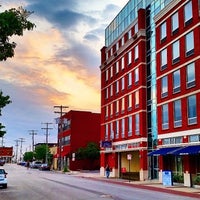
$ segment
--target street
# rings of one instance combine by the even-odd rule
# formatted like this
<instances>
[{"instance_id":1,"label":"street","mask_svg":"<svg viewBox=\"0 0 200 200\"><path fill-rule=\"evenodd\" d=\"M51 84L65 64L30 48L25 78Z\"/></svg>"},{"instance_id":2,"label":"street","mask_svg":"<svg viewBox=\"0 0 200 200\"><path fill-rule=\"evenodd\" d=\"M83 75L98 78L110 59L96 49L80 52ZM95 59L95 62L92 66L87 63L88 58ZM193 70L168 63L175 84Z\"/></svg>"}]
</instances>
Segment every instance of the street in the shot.
<instances>
[{"instance_id":1,"label":"street","mask_svg":"<svg viewBox=\"0 0 200 200\"><path fill-rule=\"evenodd\" d=\"M62 200L112 200L153 200L167 200L171 199L176 200L191 200L196 198L183 197L171 194L164 193L141 189L136 188L108 182L93 180L86 178L56 172L50 171L40 171L37 169L31 169L27 170L26 167L19 166L15 164L5 164L4 167L8 175L8 188L4 189L0 188L0 199L3 200L26 200L24 199L33 200L44 200L42 199L55 200L57 199Z\"/></svg>"}]
</instances>

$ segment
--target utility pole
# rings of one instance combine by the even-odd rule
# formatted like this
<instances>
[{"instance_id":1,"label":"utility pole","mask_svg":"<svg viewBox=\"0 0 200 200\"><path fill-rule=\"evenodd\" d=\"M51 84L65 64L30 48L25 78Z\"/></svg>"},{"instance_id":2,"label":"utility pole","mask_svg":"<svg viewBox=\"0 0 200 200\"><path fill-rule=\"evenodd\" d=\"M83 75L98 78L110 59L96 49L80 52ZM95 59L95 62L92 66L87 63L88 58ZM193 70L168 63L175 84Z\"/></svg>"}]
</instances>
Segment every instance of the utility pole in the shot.
<instances>
[{"instance_id":1,"label":"utility pole","mask_svg":"<svg viewBox=\"0 0 200 200\"><path fill-rule=\"evenodd\" d=\"M59 128L60 126L60 130L58 127L58 139L59 152L58 167L60 171L62 167L61 151L62 145L61 140L62 142L63 123L63 120L61 119L63 115L63 114L68 113L63 110L69 108L68 106L64 106L60 105L61 106L54 106L54 109L57 109L53 112L59 114L60 114L59 120L58 122L58 126ZM58 109L60 110L57 110ZM62 134L59 134L60 133Z\"/></svg>"},{"instance_id":2,"label":"utility pole","mask_svg":"<svg viewBox=\"0 0 200 200\"><path fill-rule=\"evenodd\" d=\"M15 147L16 145L16 156L15 154L16 160L16 164L17 162L18 156L18 152L19 140L18 139L13 141L17 142L16 143Z\"/></svg>"},{"instance_id":3,"label":"utility pole","mask_svg":"<svg viewBox=\"0 0 200 200\"><path fill-rule=\"evenodd\" d=\"M45 136L46 134L46 150L45 163L48 163L48 135L49 135L48 131L51 129L52 129L54 128L50 128L49 125L53 123L41 123L46 125L46 128L41 128L46 130Z\"/></svg>"},{"instance_id":4,"label":"utility pole","mask_svg":"<svg viewBox=\"0 0 200 200\"><path fill-rule=\"evenodd\" d=\"M26 141L25 140L24 138L19 138L20 146L20 161L22 161L22 143Z\"/></svg>"},{"instance_id":5,"label":"utility pole","mask_svg":"<svg viewBox=\"0 0 200 200\"><path fill-rule=\"evenodd\" d=\"M32 152L34 152L34 136L37 135L36 131L38 130L29 130L30 134L29 132L29 135L32 135Z\"/></svg>"}]
</instances>

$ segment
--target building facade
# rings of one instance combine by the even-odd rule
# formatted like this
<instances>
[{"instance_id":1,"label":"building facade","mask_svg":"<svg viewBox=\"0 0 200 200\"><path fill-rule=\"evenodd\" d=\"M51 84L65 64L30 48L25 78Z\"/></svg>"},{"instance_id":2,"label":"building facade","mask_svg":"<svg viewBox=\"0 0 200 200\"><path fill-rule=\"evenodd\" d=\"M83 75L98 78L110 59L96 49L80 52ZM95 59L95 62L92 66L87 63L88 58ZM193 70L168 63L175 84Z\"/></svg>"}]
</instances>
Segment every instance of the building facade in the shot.
<instances>
[{"instance_id":1,"label":"building facade","mask_svg":"<svg viewBox=\"0 0 200 200\"><path fill-rule=\"evenodd\" d=\"M193 0L187 1L173 1L155 17L156 31L156 44L157 98L158 128L158 148L161 148L160 153L155 152L152 154L159 154L160 179L162 176L162 170L170 170L177 175L182 176L184 184L191 187L193 178L200 172L200 119L200 113L198 112L200 108L200 70L199 66L200 62L200 16L199 11L200 5L200 1Z\"/></svg>"},{"instance_id":2,"label":"building facade","mask_svg":"<svg viewBox=\"0 0 200 200\"><path fill-rule=\"evenodd\" d=\"M174 173L182 173L184 178L184 184L189 186L188 179L199 172L199 129L200 123L198 114L199 103L199 86L200 82L198 73L199 53L199 39L199 13L200 1L194 0L179 0L175 1L167 0L160 0L156 1L150 0L130 0L105 30L105 45L101 50L101 143L101 174L104 174L106 163L112 167L112 176L117 177L124 177L127 172L135 179L143 180L148 179L159 178L162 182L162 170L170 170ZM182 156L180 152L174 150L178 150L190 146L186 156ZM195 166L188 165L189 161L195 161ZM173 154L169 155L171 149ZM193 152L190 148L194 148Z\"/></svg>"},{"instance_id":3,"label":"building facade","mask_svg":"<svg viewBox=\"0 0 200 200\"><path fill-rule=\"evenodd\" d=\"M77 154L78 149L86 147L89 143L96 143L99 147L100 135L100 113L95 113L84 111L77 111L71 110L65 114L60 118L60 122L58 126L58 150L57 154L58 162L58 166L61 171L65 167L71 170L90 169L99 169L99 159L92 163L87 160L82 159L82 160L77 158Z\"/></svg>"},{"instance_id":4,"label":"building facade","mask_svg":"<svg viewBox=\"0 0 200 200\"><path fill-rule=\"evenodd\" d=\"M13 147L0 147L0 159L6 162L7 163L11 163L12 162L12 158L14 157L13 151Z\"/></svg>"}]
</instances>

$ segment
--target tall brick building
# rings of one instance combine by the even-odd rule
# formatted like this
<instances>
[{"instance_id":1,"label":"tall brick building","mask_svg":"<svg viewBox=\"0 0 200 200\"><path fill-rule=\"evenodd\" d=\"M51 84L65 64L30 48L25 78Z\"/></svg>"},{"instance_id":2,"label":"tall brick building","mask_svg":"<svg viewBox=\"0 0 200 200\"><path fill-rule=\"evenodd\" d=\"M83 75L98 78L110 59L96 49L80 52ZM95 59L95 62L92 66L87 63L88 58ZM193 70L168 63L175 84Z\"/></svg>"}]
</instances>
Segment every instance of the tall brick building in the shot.
<instances>
[{"instance_id":1,"label":"tall brick building","mask_svg":"<svg viewBox=\"0 0 200 200\"><path fill-rule=\"evenodd\" d=\"M162 181L162 170L170 170L175 174L182 175L184 179L184 185L191 186L191 177L195 177L200 171L199 155L200 149L200 115L198 112L200 106L199 102L200 94L200 77L199 73L200 51L200 27L200 1L194 0L159 0L155 1L151 0L146 1L142 0L130 0L105 30L105 45L101 50L101 139L102 143L101 147L101 173L103 176L105 166L108 162L112 168L112 176L117 177L123 177L126 172L130 172L133 179L138 179L140 180L158 178Z\"/></svg>"}]
</instances>

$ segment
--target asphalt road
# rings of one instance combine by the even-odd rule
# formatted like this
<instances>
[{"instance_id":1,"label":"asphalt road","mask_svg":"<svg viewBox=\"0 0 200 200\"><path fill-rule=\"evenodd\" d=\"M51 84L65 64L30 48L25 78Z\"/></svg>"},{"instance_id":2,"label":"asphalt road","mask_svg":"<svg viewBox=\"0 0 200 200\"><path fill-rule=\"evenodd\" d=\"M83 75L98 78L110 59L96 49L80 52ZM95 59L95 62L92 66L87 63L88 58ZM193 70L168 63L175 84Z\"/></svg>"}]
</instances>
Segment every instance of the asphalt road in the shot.
<instances>
[{"instance_id":1,"label":"asphalt road","mask_svg":"<svg viewBox=\"0 0 200 200\"><path fill-rule=\"evenodd\" d=\"M8 189L0 189L0 200L58 200L113 200L111 199L118 200L167 200L171 199L176 200L194 200L194 198L179 196L171 194L164 193L141 189L131 187L117 184L113 184L109 182L98 181L76 176L59 173L56 172L40 171L36 169L31 169L27 170L25 167L19 166L15 164L6 164L4 167L8 174Z\"/></svg>"}]
</instances>

